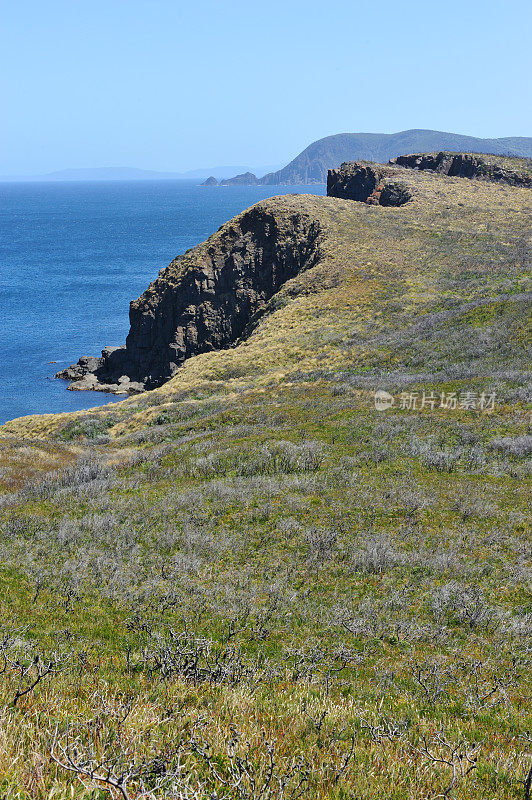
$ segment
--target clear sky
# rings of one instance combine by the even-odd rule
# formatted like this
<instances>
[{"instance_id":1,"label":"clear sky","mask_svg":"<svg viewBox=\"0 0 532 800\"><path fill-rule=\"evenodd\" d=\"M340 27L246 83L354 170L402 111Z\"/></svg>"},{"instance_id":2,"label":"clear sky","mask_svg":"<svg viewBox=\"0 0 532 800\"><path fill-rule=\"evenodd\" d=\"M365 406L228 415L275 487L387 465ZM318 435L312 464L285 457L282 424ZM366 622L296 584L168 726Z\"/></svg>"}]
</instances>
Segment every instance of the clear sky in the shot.
<instances>
[{"instance_id":1,"label":"clear sky","mask_svg":"<svg viewBox=\"0 0 532 800\"><path fill-rule=\"evenodd\" d=\"M161 170L176 170L232 164L264 165L287 162L314 139L340 132L392 132L409 128L430 128L487 137L532 135L532 105L530 96L532 8L530 0L395 1L383 0L223 0L0 0L0 80L2 119L0 127L0 174L35 174L68 167L127 166Z\"/></svg>"}]
</instances>

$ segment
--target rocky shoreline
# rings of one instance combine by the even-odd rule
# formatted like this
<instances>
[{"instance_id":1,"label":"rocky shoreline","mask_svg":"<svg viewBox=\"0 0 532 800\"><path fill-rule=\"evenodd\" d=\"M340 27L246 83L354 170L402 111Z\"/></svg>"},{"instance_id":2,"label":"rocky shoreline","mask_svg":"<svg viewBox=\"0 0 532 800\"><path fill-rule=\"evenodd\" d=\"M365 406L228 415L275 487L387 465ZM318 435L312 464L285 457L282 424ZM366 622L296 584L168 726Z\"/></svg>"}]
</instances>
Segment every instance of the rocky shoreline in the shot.
<instances>
[{"instance_id":1,"label":"rocky shoreline","mask_svg":"<svg viewBox=\"0 0 532 800\"><path fill-rule=\"evenodd\" d=\"M114 347L110 346L103 349L101 357L83 356L74 364L56 373L55 378L71 381L67 389L73 391L99 391L114 394L132 394L142 392L145 388L142 383L131 380L127 374L119 375L121 365L125 368L126 345Z\"/></svg>"},{"instance_id":2,"label":"rocky shoreline","mask_svg":"<svg viewBox=\"0 0 532 800\"><path fill-rule=\"evenodd\" d=\"M105 347L100 358L84 356L75 364L57 373L56 377L70 381L69 390L94 390L118 394L131 394L158 387L171 378L186 359L197 354L230 347L250 331L270 298L290 279L317 263L320 256L319 244L321 231L319 222L298 210L295 201L293 213L287 213L287 201L274 198L261 202L226 223L204 243L174 260L130 307L130 331L123 347Z\"/></svg>"}]
</instances>

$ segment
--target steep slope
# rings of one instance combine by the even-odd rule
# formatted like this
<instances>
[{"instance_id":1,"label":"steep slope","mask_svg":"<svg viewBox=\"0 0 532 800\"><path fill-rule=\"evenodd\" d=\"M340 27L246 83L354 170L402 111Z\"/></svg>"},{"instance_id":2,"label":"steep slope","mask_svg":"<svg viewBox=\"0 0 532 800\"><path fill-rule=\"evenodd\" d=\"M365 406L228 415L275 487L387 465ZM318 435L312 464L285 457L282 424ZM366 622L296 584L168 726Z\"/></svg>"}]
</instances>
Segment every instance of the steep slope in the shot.
<instances>
[{"instance_id":1,"label":"steep slope","mask_svg":"<svg viewBox=\"0 0 532 800\"><path fill-rule=\"evenodd\" d=\"M59 373L58 377L70 379L74 389L97 389L113 392L136 391L159 386L171 377L185 360L198 353L221 349L234 344L268 301L286 281L314 265L319 257L320 224L303 211L285 215L278 200L272 199L256 206L231 220L206 242L173 261L130 307L130 329L125 346L105 348L100 359L84 357L75 365Z\"/></svg>"},{"instance_id":2,"label":"steep slope","mask_svg":"<svg viewBox=\"0 0 532 800\"><path fill-rule=\"evenodd\" d=\"M347 161L365 160L383 163L394 157L409 153L432 152L441 150L457 152L461 151L470 152L532 157L532 138L522 137L511 137L496 139L484 139L437 131L413 129L392 134L354 133L344 133L323 138L311 144L285 167L277 172L269 173L258 181L262 184L305 184L322 183L326 181L327 170Z\"/></svg>"}]
</instances>

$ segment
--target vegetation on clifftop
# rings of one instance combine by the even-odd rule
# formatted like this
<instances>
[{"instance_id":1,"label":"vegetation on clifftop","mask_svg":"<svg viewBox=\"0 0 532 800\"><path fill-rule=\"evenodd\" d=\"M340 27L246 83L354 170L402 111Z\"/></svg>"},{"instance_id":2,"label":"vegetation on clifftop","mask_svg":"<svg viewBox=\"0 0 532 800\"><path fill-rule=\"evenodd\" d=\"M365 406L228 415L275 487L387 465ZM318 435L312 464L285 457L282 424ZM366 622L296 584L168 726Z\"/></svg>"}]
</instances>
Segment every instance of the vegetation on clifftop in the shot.
<instances>
[{"instance_id":1,"label":"vegetation on clifftop","mask_svg":"<svg viewBox=\"0 0 532 800\"><path fill-rule=\"evenodd\" d=\"M289 195L260 203L272 215L303 213L321 225L320 260L273 295L250 336L231 349L194 356L161 388L91 412L24 418L3 426L0 452L2 593L0 600L0 795L7 800L93 798L181 798L419 800L430 798L525 800L532 767L530 658L532 643L530 500L530 189L412 171L413 200L402 207L375 206L334 198ZM374 390L383 390L395 399L390 409L376 411Z\"/></svg>"}]
</instances>

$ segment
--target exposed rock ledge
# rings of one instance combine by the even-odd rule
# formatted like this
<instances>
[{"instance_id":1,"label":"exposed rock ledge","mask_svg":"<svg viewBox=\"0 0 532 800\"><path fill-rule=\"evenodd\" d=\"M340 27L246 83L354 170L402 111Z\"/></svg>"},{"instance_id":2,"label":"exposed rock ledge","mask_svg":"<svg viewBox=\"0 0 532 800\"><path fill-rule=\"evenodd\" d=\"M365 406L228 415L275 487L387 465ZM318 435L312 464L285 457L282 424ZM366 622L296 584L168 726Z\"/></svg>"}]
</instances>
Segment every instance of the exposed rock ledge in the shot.
<instances>
[{"instance_id":1,"label":"exposed rock ledge","mask_svg":"<svg viewBox=\"0 0 532 800\"><path fill-rule=\"evenodd\" d=\"M159 386L172 377L186 359L197 354L231 346L244 334L270 298L289 280L316 263L320 256L320 223L308 214L290 209L276 198L257 204L228 222L204 243L174 260L130 307L130 331L123 347L105 347L100 358L84 356L74 365L58 373L56 377L71 380L70 390L96 390L114 393L134 393Z\"/></svg>"},{"instance_id":2,"label":"exposed rock ledge","mask_svg":"<svg viewBox=\"0 0 532 800\"><path fill-rule=\"evenodd\" d=\"M428 154L424 153L399 156L390 160L391 164L419 170L430 170L451 176L481 179L505 183L515 186L532 187L532 174L528 171L519 172L505 167L501 163L501 156L491 161L489 156L483 157L476 154L445 152L441 152Z\"/></svg>"},{"instance_id":3,"label":"exposed rock ledge","mask_svg":"<svg viewBox=\"0 0 532 800\"><path fill-rule=\"evenodd\" d=\"M413 198L412 189L402 180L399 171L390 167L371 163L359 162L344 162L339 169L329 170L327 180L327 195L340 198L364 202L371 205L394 206L402 206Z\"/></svg>"}]
</instances>

